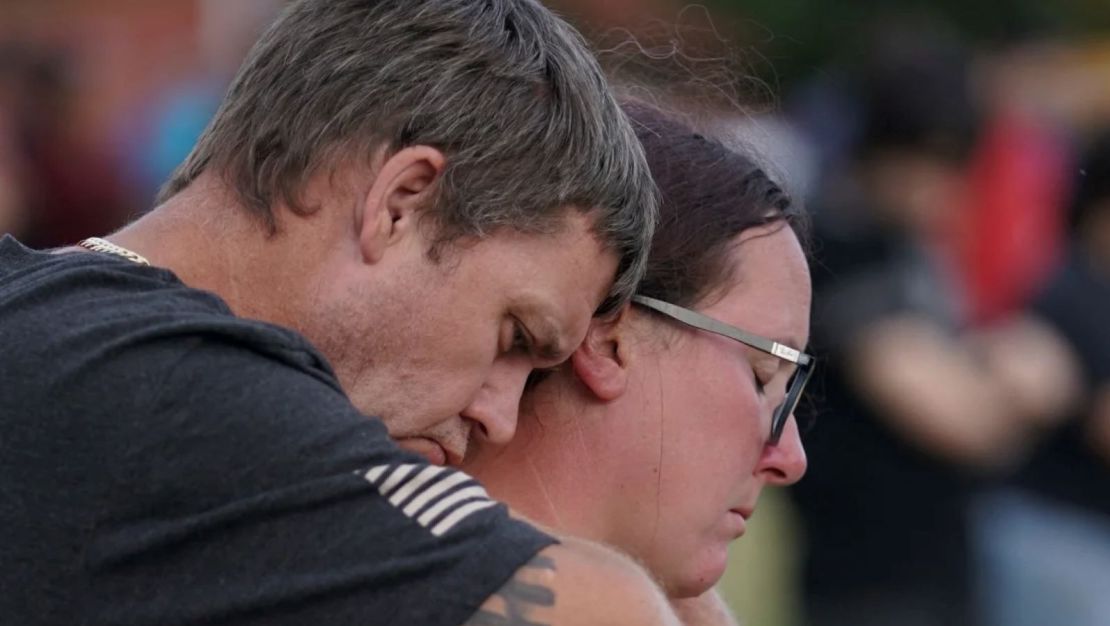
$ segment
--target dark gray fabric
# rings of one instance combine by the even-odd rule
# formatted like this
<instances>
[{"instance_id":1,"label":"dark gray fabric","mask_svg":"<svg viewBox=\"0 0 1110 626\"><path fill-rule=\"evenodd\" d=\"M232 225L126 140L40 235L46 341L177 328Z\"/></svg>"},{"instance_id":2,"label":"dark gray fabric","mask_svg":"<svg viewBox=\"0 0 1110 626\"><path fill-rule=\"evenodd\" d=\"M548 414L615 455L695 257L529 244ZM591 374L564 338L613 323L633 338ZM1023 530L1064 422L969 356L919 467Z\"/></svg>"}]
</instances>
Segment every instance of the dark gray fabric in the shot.
<instances>
[{"instance_id":1,"label":"dark gray fabric","mask_svg":"<svg viewBox=\"0 0 1110 626\"><path fill-rule=\"evenodd\" d=\"M1067 261L1034 304L1034 310L1060 333L1077 355L1087 390L1110 388L1110 278L1098 271L1088 259L1076 254ZM1045 437L1015 481L1019 485L1049 498L1100 514L1110 524L1110 464L1089 442L1088 429L1090 425L1092 407L1085 405L1078 408L1074 416Z\"/></svg>"},{"instance_id":2,"label":"dark gray fabric","mask_svg":"<svg viewBox=\"0 0 1110 626\"><path fill-rule=\"evenodd\" d=\"M379 420L364 417L350 404L323 358L301 336L277 327L236 318L217 297L186 287L167 271L135 265L108 255L81 253L54 255L29 250L8 236L0 241L0 546L0 622L7 624L181 624L458 625L552 538L511 519L501 504L474 513L439 537L401 508L412 499L391 503L366 475L375 468L386 475L406 463L411 471L453 475L453 470L430 470L421 459L395 448ZM465 478L451 490L476 485Z\"/></svg>"}]
</instances>

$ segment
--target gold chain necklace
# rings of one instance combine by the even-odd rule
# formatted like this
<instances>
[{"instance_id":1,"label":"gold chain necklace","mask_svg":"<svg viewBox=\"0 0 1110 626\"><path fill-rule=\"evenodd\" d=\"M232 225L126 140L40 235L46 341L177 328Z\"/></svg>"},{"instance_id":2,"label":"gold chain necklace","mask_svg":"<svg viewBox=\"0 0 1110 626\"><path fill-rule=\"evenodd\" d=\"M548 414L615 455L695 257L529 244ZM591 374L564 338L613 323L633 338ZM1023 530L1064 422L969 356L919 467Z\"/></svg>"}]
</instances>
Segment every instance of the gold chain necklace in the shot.
<instances>
[{"instance_id":1,"label":"gold chain necklace","mask_svg":"<svg viewBox=\"0 0 1110 626\"><path fill-rule=\"evenodd\" d=\"M151 265L147 259L140 255L130 250L112 243L100 238L93 237L83 240L77 245L91 251L115 255L141 265Z\"/></svg>"}]
</instances>

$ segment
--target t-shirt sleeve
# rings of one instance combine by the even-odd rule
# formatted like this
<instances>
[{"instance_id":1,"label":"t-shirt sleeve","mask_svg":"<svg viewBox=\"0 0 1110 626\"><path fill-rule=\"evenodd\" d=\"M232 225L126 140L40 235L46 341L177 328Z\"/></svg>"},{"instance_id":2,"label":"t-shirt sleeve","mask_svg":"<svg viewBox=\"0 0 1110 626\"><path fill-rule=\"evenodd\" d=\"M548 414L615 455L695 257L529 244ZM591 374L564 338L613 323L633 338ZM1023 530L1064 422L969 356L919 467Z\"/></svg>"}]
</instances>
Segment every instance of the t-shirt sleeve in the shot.
<instances>
[{"instance_id":1,"label":"t-shirt sleeve","mask_svg":"<svg viewBox=\"0 0 1110 626\"><path fill-rule=\"evenodd\" d=\"M110 442L113 483L82 558L100 623L138 625L196 624L361 626L370 624L459 625L553 538L509 517L506 507L490 499L478 483L462 472L428 464L394 446L380 421L363 416L352 406L314 354L277 341L245 340L235 332L210 328L203 332L171 333L144 343L139 361L159 371L146 376L160 381L144 402L148 408L115 431Z\"/></svg>"}]
</instances>

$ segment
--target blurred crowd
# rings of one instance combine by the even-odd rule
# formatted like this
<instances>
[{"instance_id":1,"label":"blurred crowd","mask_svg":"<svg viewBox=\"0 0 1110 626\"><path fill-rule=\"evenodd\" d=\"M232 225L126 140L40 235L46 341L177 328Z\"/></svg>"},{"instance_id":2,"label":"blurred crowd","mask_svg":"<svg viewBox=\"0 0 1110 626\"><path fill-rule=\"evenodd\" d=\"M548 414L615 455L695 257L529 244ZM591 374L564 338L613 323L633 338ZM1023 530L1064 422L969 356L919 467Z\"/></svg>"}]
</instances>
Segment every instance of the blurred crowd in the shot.
<instances>
[{"instance_id":1,"label":"blurred crowd","mask_svg":"<svg viewBox=\"0 0 1110 626\"><path fill-rule=\"evenodd\" d=\"M283 4L280 0L172 0L156 3L114 0L94 4L75 0L58 0L50 3L0 2L0 232L17 233L24 242L37 247L58 246L110 231L149 207L160 185L187 153L220 102L225 86L255 38Z\"/></svg>"},{"instance_id":2,"label":"blurred crowd","mask_svg":"<svg viewBox=\"0 0 1110 626\"><path fill-rule=\"evenodd\" d=\"M810 624L1098 624L1110 619L1105 593L1110 565L1110 452L1105 435L1110 377L1110 258L1106 161L1110 109L1087 111L1097 95L1088 91L1110 73L1106 51L1029 47L977 56L936 24L878 23L866 61L842 73L832 70L802 92L795 104L799 131L809 137L837 137L817 150L825 166L810 201L818 234L815 261L814 351L825 356L824 387L814 400L818 424L806 442L813 470L793 491L805 538L803 587ZM1055 89L1041 92L1026 82L1087 70L1086 81L1049 80ZM831 144L844 147L832 155L824 153ZM1037 63L1061 63L1050 71Z\"/></svg>"},{"instance_id":3,"label":"blurred crowd","mask_svg":"<svg viewBox=\"0 0 1110 626\"><path fill-rule=\"evenodd\" d=\"M768 83L779 104L731 110L711 106L744 142L757 148L811 212L817 235L812 243L815 296L813 353L822 360L805 413L810 472L790 493L791 509L773 509L766 524L796 518L797 577L773 591L800 594L799 625L1110 624L1110 259L1110 37L1030 36L988 44L968 37L942 15L877 17L862 31L857 55L838 55L781 85ZM37 247L57 246L109 231L148 208L159 185L185 154L218 104L223 87L249 44L282 3L276 0L127 2L60 1L0 5L0 230ZM555 3L571 17L604 30L633 14L676 16L678 4L663 2L566 2ZM733 565L755 576L770 564L747 559ZM757 625L756 611L737 600L737 611ZM724 101L736 106L750 104L726 89ZM675 61L665 46L652 62ZM731 40L738 50L760 43Z\"/></svg>"}]
</instances>

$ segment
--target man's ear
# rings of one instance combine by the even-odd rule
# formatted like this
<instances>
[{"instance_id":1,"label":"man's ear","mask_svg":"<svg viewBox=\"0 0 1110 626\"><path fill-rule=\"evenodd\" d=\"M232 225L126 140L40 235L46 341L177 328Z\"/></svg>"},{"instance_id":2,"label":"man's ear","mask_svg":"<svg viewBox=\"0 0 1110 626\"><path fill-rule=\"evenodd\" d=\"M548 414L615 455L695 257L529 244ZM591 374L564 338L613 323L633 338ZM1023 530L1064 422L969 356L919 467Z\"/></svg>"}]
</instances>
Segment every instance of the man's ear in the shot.
<instances>
[{"instance_id":1,"label":"man's ear","mask_svg":"<svg viewBox=\"0 0 1110 626\"><path fill-rule=\"evenodd\" d=\"M570 357L575 374L592 393L601 401L608 402L619 398L625 391L628 379L627 362L627 322L629 305L625 305L617 315L610 319L593 319L583 342Z\"/></svg>"},{"instance_id":2,"label":"man's ear","mask_svg":"<svg viewBox=\"0 0 1110 626\"><path fill-rule=\"evenodd\" d=\"M370 187L357 209L360 213L357 220L359 244L364 260L368 263L375 263L381 260L388 248L407 236L416 233L420 211L428 206L446 165L446 157L437 149L427 146L410 146L383 158L382 162Z\"/></svg>"}]
</instances>

